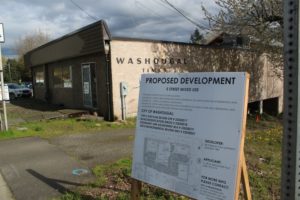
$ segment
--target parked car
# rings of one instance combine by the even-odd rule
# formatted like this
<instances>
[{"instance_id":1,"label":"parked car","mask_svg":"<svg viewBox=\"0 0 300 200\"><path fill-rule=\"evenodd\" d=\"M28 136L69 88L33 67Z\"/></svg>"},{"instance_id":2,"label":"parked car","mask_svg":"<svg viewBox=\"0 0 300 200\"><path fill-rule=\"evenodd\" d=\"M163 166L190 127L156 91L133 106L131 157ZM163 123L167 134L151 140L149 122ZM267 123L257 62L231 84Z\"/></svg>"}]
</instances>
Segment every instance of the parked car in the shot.
<instances>
[{"instance_id":1,"label":"parked car","mask_svg":"<svg viewBox=\"0 0 300 200\"><path fill-rule=\"evenodd\" d=\"M30 89L32 89L32 83L30 82L22 82L20 85Z\"/></svg>"},{"instance_id":2,"label":"parked car","mask_svg":"<svg viewBox=\"0 0 300 200\"><path fill-rule=\"evenodd\" d=\"M15 83L9 83L7 84L8 86L10 99L14 99L20 97L28 97L32 96L32 90L28 88L21 86Z\"/></svg>"}]
</instances>

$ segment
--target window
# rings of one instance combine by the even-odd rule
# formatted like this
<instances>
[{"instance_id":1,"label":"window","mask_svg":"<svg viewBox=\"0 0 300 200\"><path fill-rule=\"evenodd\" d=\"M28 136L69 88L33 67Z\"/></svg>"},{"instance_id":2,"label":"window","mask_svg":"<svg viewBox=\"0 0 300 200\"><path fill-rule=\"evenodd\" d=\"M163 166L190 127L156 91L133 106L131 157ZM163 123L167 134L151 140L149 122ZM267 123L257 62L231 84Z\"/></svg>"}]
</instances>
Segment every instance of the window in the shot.
<instances>
[{"instance_id":1,"label":"window","mask_svg":"<svg viewBox=\"0 0 300 200\"><path fill-rule=\"evenodd\" d=\"M55 67L53 73L53 84L55 88L72 88L72 66L63 66L61 67Z\"/></svg>"},{"instance_id":2,"label":"window","mask_svg":"<svg viewBox=\"0 0 300 200\"><path fill-rule=\"evenodd\" d=\"M38 86L43 86L44 84L44 73L43 69L39 69L35 71L35 85Z\"/></svg>"}]
</instances>

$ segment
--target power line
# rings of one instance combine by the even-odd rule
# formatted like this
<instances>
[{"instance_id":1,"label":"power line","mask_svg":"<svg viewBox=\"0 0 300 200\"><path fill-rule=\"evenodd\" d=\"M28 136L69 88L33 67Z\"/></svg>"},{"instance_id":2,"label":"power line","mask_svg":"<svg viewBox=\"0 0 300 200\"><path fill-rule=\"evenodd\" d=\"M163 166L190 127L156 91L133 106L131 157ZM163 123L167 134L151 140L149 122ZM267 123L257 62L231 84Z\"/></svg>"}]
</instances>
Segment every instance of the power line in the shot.
<instances>
[{"instance_id":1,"label":"power line","mask_svg":"<svg viewBox=\"0 0 300 200\"><path fill-rule=\"evenodd\" d=\"M160 5L169 10L173 12L177 12L176 11L168 6L160 0L156 0L153 2L155 2Z\"/></svg>"},{"instance_id":2,"label":"power line","mask_svg":"<svg viewBox=\"0 0 300 200\"><path fill-rule=\"evenodd\" d=\"M135 0L135 5L138 6L139 6L146 11L151 14L155 17L159 17L161 18L164 16L162 16L156 12L152 9L146 6L146 5L139 1Z\"/></svg>"},{"instance_id":3,"label":"power line","mask_svg":"<svg viewBox=\"0 0 300 200\"><path fill-rule=\"evenodd\" d=\"M79 5L72 0L70 0L70 2L83 12L88 16L94 20L97 21L100 19L90 14Z\"/></svg>"},{"instance_id":4,"label":"power line","mask_svg":"<svg viewBox=\"0 0 300 200\"><path fill-rule=\"evenodd\" d=\"M204 26L203 26L196 22L194 20L187 16L181 11L171 3L167 0L160 0L169 6L177 12L183 17L190 22L196 26L201 29L203 29L210 30Z\"/></svg>"}]
</instances>

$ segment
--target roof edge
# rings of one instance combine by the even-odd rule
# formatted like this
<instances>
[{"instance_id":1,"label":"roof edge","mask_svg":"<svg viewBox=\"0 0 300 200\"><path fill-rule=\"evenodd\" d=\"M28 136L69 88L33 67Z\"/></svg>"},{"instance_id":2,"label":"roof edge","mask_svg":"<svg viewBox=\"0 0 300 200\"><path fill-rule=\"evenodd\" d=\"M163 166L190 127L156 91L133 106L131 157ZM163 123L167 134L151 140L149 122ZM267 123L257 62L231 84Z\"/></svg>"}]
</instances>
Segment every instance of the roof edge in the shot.
<instances>
[{"instance_id":1,"label":"roof edge","mask_svg":"<svg viewBox=\"0 0 300 200\"><path fill-rule=\"evenodd\" d=\"M235 50L239 50L251 52L253 52L256 50L241 48L227 46L211 45L209 45L199 44L183 42L173 41L158 40L150 39L132 38L130 37L113 37L112 36L111 41L121 41L146 42L162 43L167 44L187 45L191 46L195 46L207 49L222 49Z\"/></svg>"},{"instance_id":2,"label":"roof edge","mask_svg":"<svg viewBox=\"0 0 300 200\"><path fill-rule=\"evenodd\" d=\"M163 40L150 39L144 38L137 38L125 37L115 36L117 37L112 37L111 40L114 41L112 40L125 41L136 41L149 42L162 43L177 44L190 45L203 46L199 44L195 44L186 42L173 41Z\"/></svg>"},{"instance_id":3,"label":"roof edge","mask_svg":"<svg viewBox=\"0 0 300 200\"><path fill-rule=\"evenodd\" d=\"M107 24L105 20L101 20L102 24L102 25L104 28L108 36L108 37L110 41L112 37L109 29Z\"/></svg>"},{"instance_id":4,"label":"roof edge","mask_svg":"<svg viewBox=\"0 0 300 200\"><path fill-rule=\"evenodd\" d=\"M105 21L104 20L100 20L98 21L93 23L78 29L72 32L55 39L40 46L31 50L24 54L26 55L31 53L48 46L62 40L79 33L88 29L94 26L98 25L102 25L102 27L104 27L106 32L107 32L109 38L111 38L111 35L107 25Z\"/></svg>"}]
</instances>

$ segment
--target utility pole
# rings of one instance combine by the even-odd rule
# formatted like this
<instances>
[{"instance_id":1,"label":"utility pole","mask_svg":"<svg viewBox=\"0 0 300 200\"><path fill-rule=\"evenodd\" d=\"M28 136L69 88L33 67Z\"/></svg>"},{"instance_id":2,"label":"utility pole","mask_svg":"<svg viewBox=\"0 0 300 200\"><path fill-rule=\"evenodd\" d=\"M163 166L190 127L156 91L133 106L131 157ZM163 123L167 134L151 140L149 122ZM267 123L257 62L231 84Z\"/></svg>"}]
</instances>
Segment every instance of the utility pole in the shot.
<instances>
[{"instance_id":1,"label":"utility pole","mask_svg":"<svg viewBox=\"0 0 300 200\"><path fill-rule=\"evenodd\" d=\"M3 71L2 60L1 43L4 43L4 30L3 25L4 24L0 23L0 81L1 85L2 101L3 113L3 117L4 123L2 120L1 124L2 123L1 129L2 127L2 131L4 130L8 130L7 116L6 107L6 103L4 99L5 94L4 87L4 82Z\"/></svg>"},{"instance_id":2,"label":"utility pole","mask_svg":"<svg viewBox=\"0 0 300 200\"><path fill-rule=\"evenodd\" d=\"M299 105L300 97L300 74L299 63L300 65L299 57L300 53L299 26L299 0L287 0L283 1L284 6L284 119L284 130L282 148L282 157L281 200L300 200L300 103Z\"/></svg>"}]
</instances>

